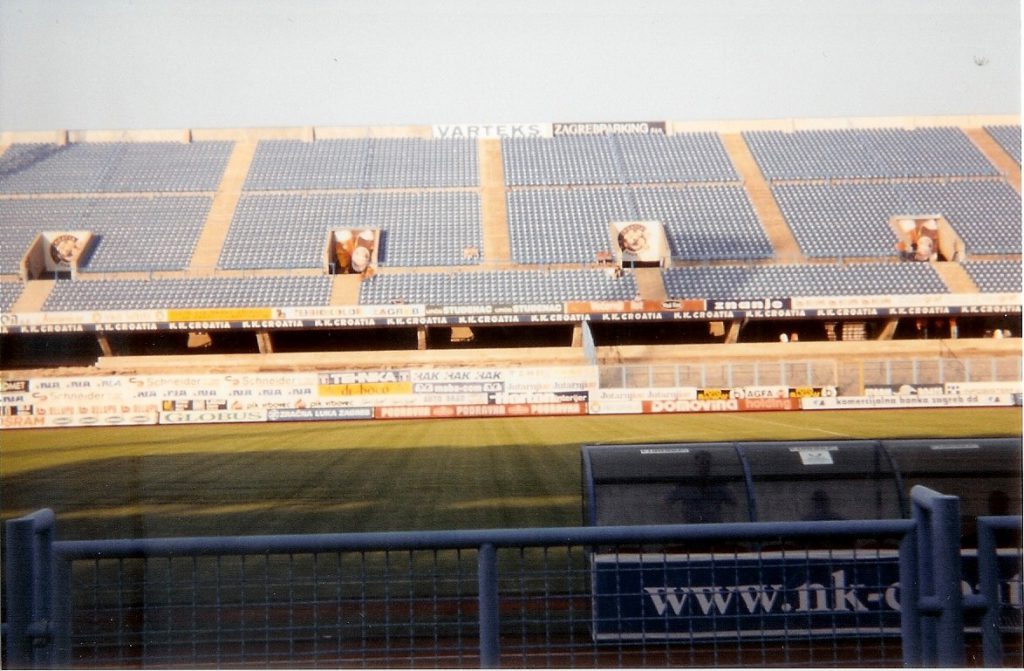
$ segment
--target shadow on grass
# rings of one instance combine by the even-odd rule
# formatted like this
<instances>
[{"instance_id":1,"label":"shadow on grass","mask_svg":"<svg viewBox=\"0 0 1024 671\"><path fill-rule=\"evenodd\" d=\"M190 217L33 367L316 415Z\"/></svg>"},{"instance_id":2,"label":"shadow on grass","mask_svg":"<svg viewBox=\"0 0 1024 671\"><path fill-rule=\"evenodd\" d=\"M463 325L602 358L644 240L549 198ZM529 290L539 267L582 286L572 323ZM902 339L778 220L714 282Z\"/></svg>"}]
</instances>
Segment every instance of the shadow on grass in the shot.
<instances>
[{"instance_id":1,"label":"shadow on grass","mask_svg":"<svg viewBox=\"0 0 1024 671\"><path fill-rule=\"evenodd\" d=\"M47 506L56 512L59 539L217 535L321 533L472 528L570 526L580 523L578 445L554 447L502 446L471 448L350 449L309 451L265 451L118 457L81 462L3 477L2 500L5 520Z\"/></svg>"}]
</instances>

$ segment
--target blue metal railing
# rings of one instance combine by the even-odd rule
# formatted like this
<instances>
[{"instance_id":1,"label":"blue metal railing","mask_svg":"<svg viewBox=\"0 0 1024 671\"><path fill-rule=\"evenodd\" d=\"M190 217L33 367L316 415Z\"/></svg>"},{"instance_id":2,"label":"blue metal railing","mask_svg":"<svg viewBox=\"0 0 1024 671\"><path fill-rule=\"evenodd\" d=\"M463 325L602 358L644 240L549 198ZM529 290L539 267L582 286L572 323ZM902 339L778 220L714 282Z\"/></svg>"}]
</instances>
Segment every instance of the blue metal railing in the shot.
<instances>
[{"instance_id":1,"label":"blue metal railing","mask_svg":"<svg viewBox=\"0 0 1024 671\"><path fill-rule=\"evenodd\" d=\"M960 594L959 501L916 486L913 520L890 520L404 532L311 535L54 541L54 513L45 510L6 523L7 630L5 640L8 667L46 668L72 665L135 664L216 666L284 663L349 665L630 666L697 664L793 665L795 659L776 641L758 643L771 624L788 638L835 636L841 622L854 622L858 637L893 636L886 623L895 618L902 643L899 661L907 665L964 665L964 607L987 606L985 664L1000 664L999 635L999 574L993 563L983 565L980 596L966 604ZM865 557L875 564L859 578L822 584L808 572L823 561L820 575L836 576ZM830 657L798 660L835 665L860 665L868 660L847 657L843 642L822 643ZM893 563L899 577L879 579L871 586L853 584ZM866 538L894 549L808 550L818 547L855 547ZM1020 520L982 517L981 527L997 530ZM899 590L898 608L866 612ZM700 561L711 567L705 577L682 583ZM651 575L662 580L633 590L619 586ZM979 561L994 548L994 536L979 543ZM724 659L725 641L734 639L735 655ZM701 636L717 637L713 646L700 647ZM765 631L744 629L744 616ZM753 578L739 578L740 571L755 571ZM819 617L825 625L805 625Z\"/></svg>"},{"instance_id":2,"label":"blue metal railing","mask_svg":"<svg viewBox=\"0 0 1024 671\"><path fill-rule=\"evenodd\" d=\"M981 628L983 652L983 662L986 667L1006 666L1002 641L1002 627L1000 622L1003 601L1000 597L1000 586L1002 582L999 564L999 532L1008 533L1018 538L1022 529L1022 518L1003 516L986 516L977 518L978 539L977 558L978 563L979 593L965 600L964 608L982 611ZM1008 585L1007 601L1020 607L1024 594L1021 582L1021 574L1018 569L1015 580ZM1024 638L1019 617L1012 625L1017 629L1018 639ZM1021 548L1014 548L1019 564Z\"/></svg>"}]
</instances>

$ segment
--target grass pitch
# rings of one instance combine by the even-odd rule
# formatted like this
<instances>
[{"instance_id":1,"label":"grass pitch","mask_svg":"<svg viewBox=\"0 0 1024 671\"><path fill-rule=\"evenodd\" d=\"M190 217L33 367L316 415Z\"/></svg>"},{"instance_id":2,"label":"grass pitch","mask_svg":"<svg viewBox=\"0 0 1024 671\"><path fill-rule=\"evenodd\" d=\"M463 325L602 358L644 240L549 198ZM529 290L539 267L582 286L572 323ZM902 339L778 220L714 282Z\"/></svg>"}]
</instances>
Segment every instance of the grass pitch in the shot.
<instances>
[{"instance_id":1,"label":"grass pitch","mask_svg":"<svg viewBox=\"0 0 1024 671\"><path fill-rule=\"evenodd\" d=\"M493 527L569 526L580 524L580 447L581 443L988 436L1021 434L1021 408L777 413L743 413L403 421L55 429L4 432L0 454L0 500L5 520L44 506L57 511L59 536L63 539L195 535L302 533Z\"/></svg>"}]
</instances>

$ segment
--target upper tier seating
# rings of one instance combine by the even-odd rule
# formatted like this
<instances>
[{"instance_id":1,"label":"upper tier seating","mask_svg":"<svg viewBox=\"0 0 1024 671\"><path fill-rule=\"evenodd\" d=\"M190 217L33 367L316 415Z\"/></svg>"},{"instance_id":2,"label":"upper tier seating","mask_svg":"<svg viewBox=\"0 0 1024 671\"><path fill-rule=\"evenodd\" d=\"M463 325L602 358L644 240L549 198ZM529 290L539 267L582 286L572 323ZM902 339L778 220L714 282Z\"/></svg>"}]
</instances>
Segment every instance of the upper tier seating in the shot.
<instances>
[{"instance_id":1,"label":"upper tier seating","mask_svg":"<svg viewBox=\"0 0 1024 671\"><path fill-rule=\"evenodd\" d=\"M259 276L247 278L227 278L221 277L153 280L135 280L57 281L42 309L52 312L69 311L249 307L288 307L329 305L333 280L328 276Z\"/></svg>"},{"instance_id":2,"label":"upper tier seating","mask_svg":"<svg viewBox=\"0 0 1024 671\"><path fill-rule=\"evenodd\" d=\"M964 261L962 265L981 292L1001 293L1008 292L1020 293L1022 289L1022 270L1020 261Z\"/></svg>"},{"instance_id":3,"label":"upper tier seating","mask_svg":"<svg viewBox=\"0 0 1024 671\"><path fill-rule=\"evenodd\" d=\"M1021 163L1021 125L1004 125L1002 126L988 126L984 128L996 141L1016 162L1019 166Z\"/></svg>"},{"instance_id":4,"label":"upper tier seating","mask_svg":"<svg viewBox=\"0 0 1024 671\"><path fill-rule=\"evenodd\" d=\"M140 143L88 143L61 145L49 144L13 144L0 158L0 193L21 194L46 193L128 193L151 192L211 192L217 189L233 147L232 142L196 142L190 143L144 142Z\"/></svg>"},{"instance_id":5,"label":"upper tier seating","mask_svg":"<svg viewBox=\"0 0 1024 671\"><path fill-rule=\"evenodd\" d=\"M478 305L558 303L575 300L632 300L637 294L637 287L634 277L628 273L617 278L605 270L582 270L520 271L494 271L451 273L407 274L379 274L361 284L359 303L366 305L401 303L436 305Z\"/></svg>"},{"instance_id":6,"label":"upper tier seating","mask_svg":"<svg viewBox=\"0 0 1024 671\"><path fill-rule=\"evenodd\" d=\"M767 180L976 176L997 175L997 170L960 130L955 128L924 128L912 130L891 129L850 129L785 132L775 131L744 132L743 136Z\"/></svg>"},{"instance_id":7,"label":"upper tier seating","mask_svg":"<svg viewBox=\"0 0 1024 671\"><path fill-rule=\"evenodd\" d=\"M80 270L86 272L153 271L180 270L188 267L196 242L204 224L213 199L207 196L164 196L154 197L128 196L124 197L68 198L37 198L0 200L0 273L18 273L20 260L37 234L48 231L54 232L88 230L94 232L93 252L80 261Z\"/></svg>"},{"instance_id":8,"label":"upper tier seating","mask_svg":"<svg viewBox=\"0 0 1024 671\"><path fill-rule=\"evenodd\" d=\"M20 296L24 287L23 283L17 282L0 282L0 312L9 312L14 304Z\"/></svg>"},{"instance_id":9,"label":"upper tier seating","mask_svg":"<svg viewBox=\"0 0 1024 671\"><path fill-rule=\"evenodd\" d=\"M607 224L613 221L658 220L663 222L673 259L758 259L772 257L773 249L742 188L737 186L696 186L686 188L654 187L650 188L520 189L510 191L507 196L512 256L515 262L529 264L592 263L598 253L611 251Z\"/></svg>"},{"instance_id":10,"label":"upper tier seating","mask_svg":"<svg viewBox=\"0 0 1024 671\"><path fill-rule=\"evenodd\" d=\"M259 142L244 186L246 190L288 190L469 187L479 185L478 159L475 140L463 139L370 138L366 139L342 139L305 142L294 140L265 140Z\"/></svg>"},{"instance_id":11,"label":"upper tier seating","mask_svg":"<svg viewBox=\"0 0 1024 671\"><path fill-rule=\"evenodd\" d=\"M888 257L895 254L896 236L888 224L890 217L900 215L943 215L965 242L966 254L1019 254L1021 250L1021 197L1003 181L986 180L957 182L802 184L776 184L772 191L804 254L811 257Z\"/></svg>"},{"instance_id":12,"label":"upper tier seating","mask_svg":"<svg viewBox=\"0 0 1024 671\"><path fill-rule=\"evenodd\" d=\"M335 229L372 227L382 229L382 239L378 261L381 266L430 266L479 264L480 258L465 255L466 247L482 248L480 201L478 193L466 191L429 191L417 193L408 193L254 194L243 195L238 204L218 264L223 269L293 268L318 268L322 267L328 232Z\"/></svg>"},{"instance_id":13,"label":"upper tier seating","mask_svg":"<svg viewBox=\"0 0 1024 671\"><path fill-rule=\"evenodd\" d=\"M709 133L692 133L671 136L651 135L563 136L552 138L506 138L502 140L505 181L510 186L581 185L737 181L738 177L717 134Z\"/></svg>"},{"instance_id":14,"label":"upper tier seating","mask_svg":"<svg viewBox=\"0 0 1024 671\"><path fill-rule=\"evenodd\" d=\"M726 299L779 298L803 296L919 294L947 292L946 286L929 263L870 263L850 265L799 265L709 266L679 267L663 270L666 293L671 299Z\"/></svg>"}]
</instances>

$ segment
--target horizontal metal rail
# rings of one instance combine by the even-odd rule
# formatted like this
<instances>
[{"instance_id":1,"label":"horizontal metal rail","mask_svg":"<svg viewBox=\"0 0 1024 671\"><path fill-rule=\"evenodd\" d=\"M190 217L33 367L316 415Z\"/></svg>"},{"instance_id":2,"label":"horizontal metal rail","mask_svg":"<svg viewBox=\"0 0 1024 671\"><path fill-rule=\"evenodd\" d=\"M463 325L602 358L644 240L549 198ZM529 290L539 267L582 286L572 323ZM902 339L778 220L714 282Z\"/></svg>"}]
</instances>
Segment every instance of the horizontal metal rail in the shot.
<instances>
[{"instance_id":1,"label":"horizontal metal rail","mask_svg":"<svg viewBox=\"0 0 1024 671\"><path fill-rule=\"evenodd\" d=\"M733 523L709 525L664 525L439 531L225 537L194 537L84 541L59 541L52 544L55 554L65 560L159 556L168 557L205 555L303 553L353 551L479 548L485 545L502 547L622 544L628 543L651 544L670 542L699 542L733 540L762 541L783 537L805 539L818 537L901 536L914 529L912 520L862 520L765 523Z\"/></svg>"}]
</instances>

